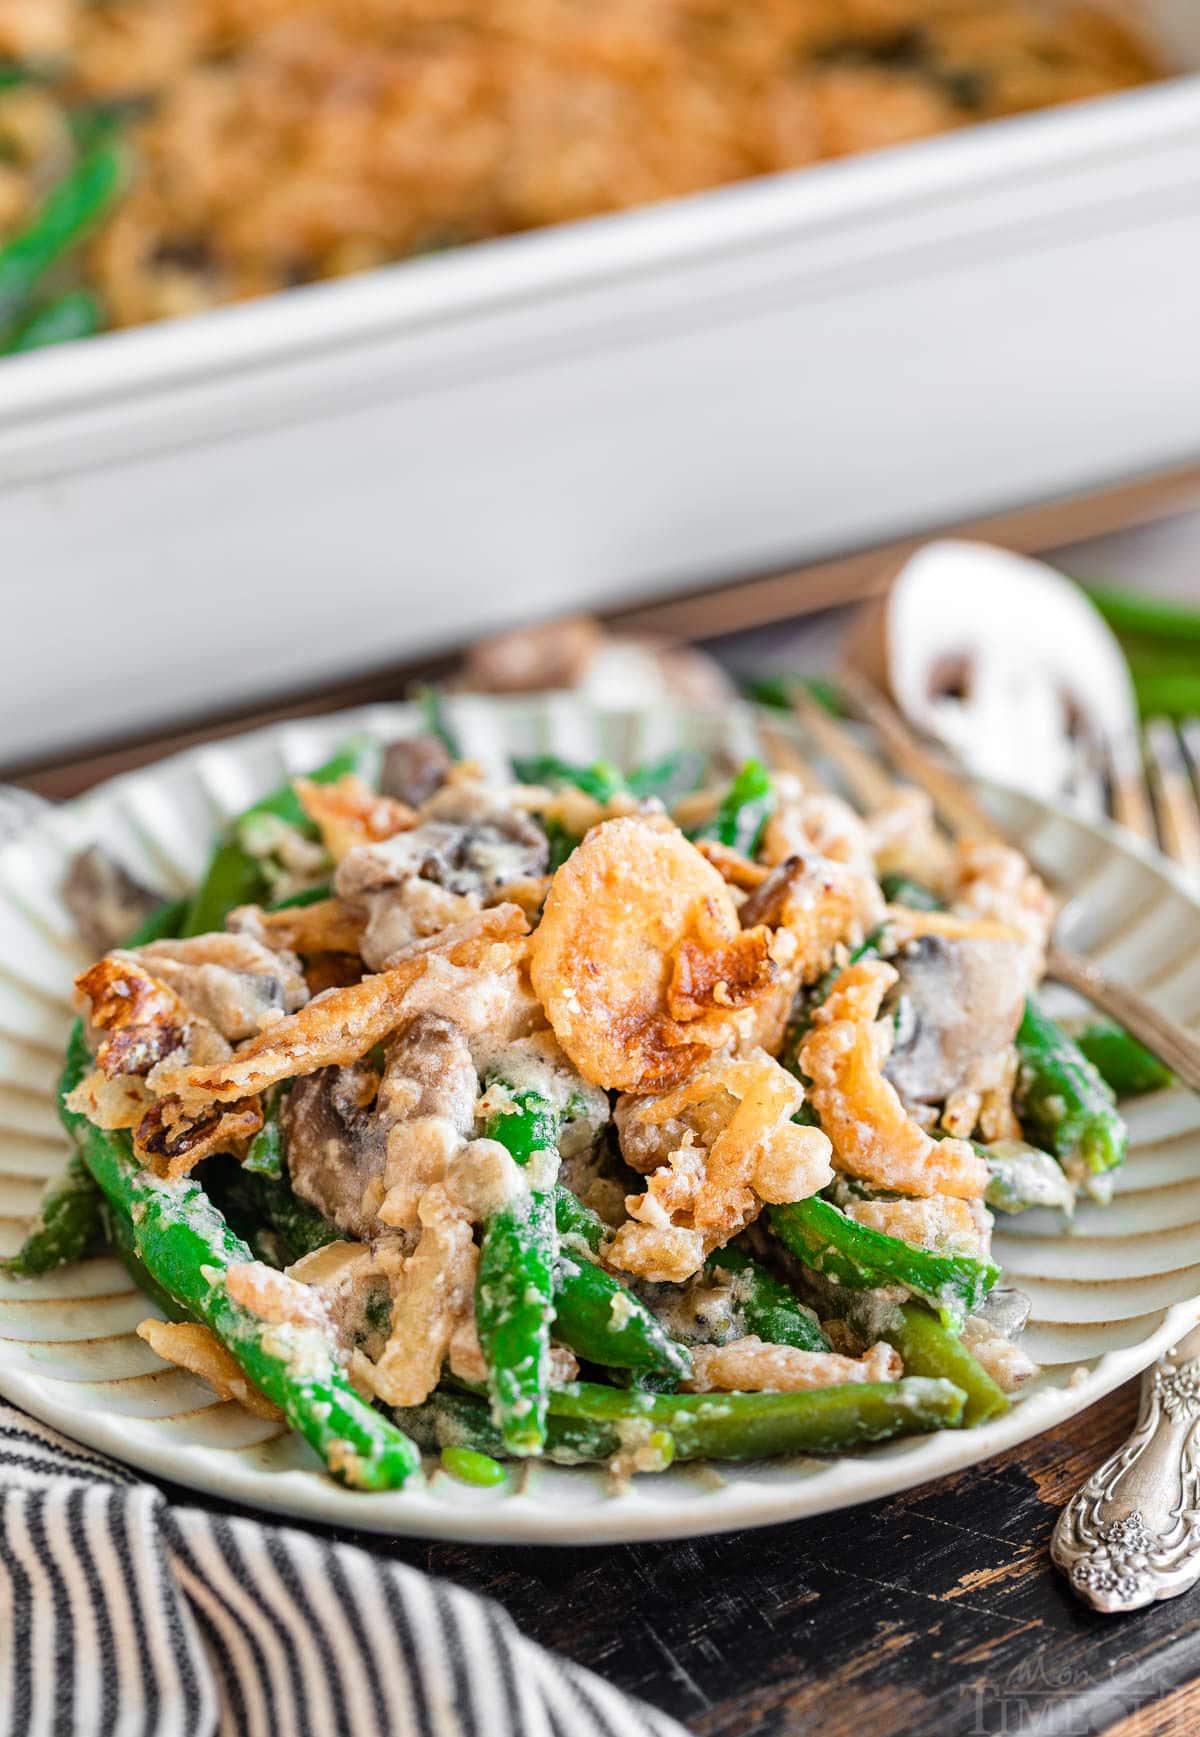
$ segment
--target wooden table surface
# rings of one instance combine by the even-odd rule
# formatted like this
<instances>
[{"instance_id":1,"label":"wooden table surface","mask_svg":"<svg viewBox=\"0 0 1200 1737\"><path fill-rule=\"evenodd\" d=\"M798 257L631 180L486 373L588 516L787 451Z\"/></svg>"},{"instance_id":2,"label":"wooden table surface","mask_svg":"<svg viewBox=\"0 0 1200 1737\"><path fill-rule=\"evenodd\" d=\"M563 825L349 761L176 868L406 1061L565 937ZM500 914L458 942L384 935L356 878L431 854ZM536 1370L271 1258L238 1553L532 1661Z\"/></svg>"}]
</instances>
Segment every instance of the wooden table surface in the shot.
<instances>
[{"instance_id":1,"label":"wooden table surface","mask_svg":"<svg viewBox=\"0 0 1200 1737\"><path fill-rule=\"evenodd\" d=\"M762 1530L671 1544L559 1549L484 1548L356 1536L356 1543L494 1596L528 1633L675 1715L703 1737L783 1737L806 1732L831 1737L1196 1737L1200 1734L1200 1593L1124 1618L1100 1617L1078 1604L1048 1560L1048 1541L1060 1504L1132 1427L1137 1393L1131 1384L1061 1428L975 1469L852 1512ZM156 757L178 743L161 742L52 768L23 780L49 796L72 794L117 769Z\"/></svg>"}]
</instances>

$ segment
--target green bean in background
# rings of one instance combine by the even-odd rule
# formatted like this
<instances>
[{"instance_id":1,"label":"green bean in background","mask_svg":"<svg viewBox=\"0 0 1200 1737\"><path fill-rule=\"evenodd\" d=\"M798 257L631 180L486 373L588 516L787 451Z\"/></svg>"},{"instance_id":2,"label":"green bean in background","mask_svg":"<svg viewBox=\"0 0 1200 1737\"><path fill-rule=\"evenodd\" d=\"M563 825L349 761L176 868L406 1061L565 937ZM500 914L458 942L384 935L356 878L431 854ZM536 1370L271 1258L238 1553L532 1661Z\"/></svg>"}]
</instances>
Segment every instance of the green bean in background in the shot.
<instances>
[{"instance_id":1,"label":"green bean in background","mask_svg":"<svg viewBox=\"0 0 1200 1737\"><path fill-rule=\"evenodd\" d=\"M787 1393L660 1394L581 1383L551 1393L548 1408L545 1457L566 1463L608 1460L622 1448L643 1443L658 1453L660 1468L673 1459L747 1460L783 1454L837 1454L903 1435L956 1427L961 1423L966 1398L958 1387L945 1380L914 1377L891 1383L859 1383ZM422 1406L394 1414L424 1447L464 1446L502 1459L508 1450L482 1399L470 1393L440 1389Z\"/></svg>"},{"instance_id":2,"label":"green bean in background","mask_svg":"<svg viewBox=\"0 0 1200 1737\"><path fill-rule=\"evenodd\" d=\"M961 1426L969 1428L1002 1414L1010 1408L1007 1397L983 1367L963 1345L957 1336L943 1325L920 1303L901 1305L881 1331L881 1336L896 1349L902 1359L905 1375L948 1380L963 1392L965 1400Z\"/></svg>"},{"instance_id":3,"label":"green bean in background","mask_svg":"<svg viewBox=\"0 0 1200 1737\"><path fill-rule=\"evenodd\" d=\"M432 685L423 685L412 690L412 698L421 710L427 732L437 738L453 761L460 761L463 757L461 744L448 718L444 694L440 688Z\"/></svg>"},{"instance_id":4,"label":"green bean in background","mask_svg":"<svg viewBox=\"0 0 1200 1737\"><path fill-rule=\"evenodd\" d=\"M1019 1063L1015 1102L1021 1125L1037 1144L1051 1151L1064 1167L1081 1166L1092 1175L1103 1174L1123 1162L1128 1136L1111 1091L1093 1064L1063 1030L1031 997L1026 1003L1016 1040Z\"/></svg>"},{"instance_id":5,"label":"green bean in background","mask_svg":"<svg viewBox=\"0 0 1200 1737\"><path fill-rule=\"evenodd\" d=\"M0 355L25 353L91 336L105 324L103 310L97 297L87 290L74 290L66 293L34 309L0 344Z\"/></svg>"},{"instance_id":6,"label":"green bean in background","mask_svg":"<svg viewBox=\"0 0 1200 1737\"><path fill-rule=\"evenodd\" d=\"M601 803L607 803L615 796L627 793L628 788L621 772L611 761L599 760L586 765L569 762L557 756L547 754L527 757L514 757L512 763L515 776L523 784L556 788L565 786L577 788Z\"/></svg>"},{"instance_id":7,"label":"green bean in background","mask_svg":"<svg viewBox=\"0 0 1200 1737\"><path fill-rule=\"evenodd\" d=\"M241 905L266 903L269 898L269 887L262 860L246 849L242 830L262 816L282 822L307 838L316 839L319 831L304 812L289 780L251 806L230 823L212 855L204 877L191 901L181 933L188 937L221 929L230 912ZM352 772L370 781L378 766L378 749L366 736L354 739L321 766L307 775L314 783L331 783Z\"/></svg>"},{"instance_id":8,"label":"green bean in background","mask_svg":"<svg viewBox=\"0 0 1200 1737\"><path fill-rule=\"evenodd\" d=\"M880 877L880 885L885 899L890 903L903 905L912 909L924 911L934 911L942 908L942 901L924 884L910 876L899 873L889 873Z\"/></svg>"},{"instance_id":9,"label":"green bean in background","mask_svg":"<svg viewBox=\"0 0 1200 1737\"><path fill-rule=\"evenodd\" d=\"M626 775L626 783L631 794L639 799L658 798L668 809L683 796L695 790L702 779L704 767L703 756L693 751L677 750L655 761L641 763Z\"/></svg>"},{"instance_id":10,"label":"green bean in background","mask_svg":"<svg viewBox=\"0 0 1200 1737\"><path fill-rule=\"evenodd\" d=\"M0 249L0 325L18 316L32 299L42 276L102 218L120 192L125 178L123 154L114 144L105 144L85 154L51 191L30 222Z\"/></svg>"},{"instance_id":11,"label":"green bean in background","mask_svg":"<svg viewBox=\"0 0 1200 1737\"><path fill-rule=\"evenodd\" d=\"M230 1297L223 1279L231 1266L251 1260L251 1249L235 1235L195 1180L161 1180L138 1166L127 1132L105 1133L66 1105L66 1096L93 1065L78 1021L71 1037L58 1099L62 1121L114 1212L128 1225L135 1252L150 1275L191 1317L209 1327L249 1377L279 1407L339 1480L358 1488L380 1491L400 1487L420 1469L420 1456L414 1444L352 1389L330 1345L315 1328L287 1328L265 1322Z\"/></svg>"},{"instance_id":12,"label":"green bean in background","mask_svg":"<svg viewBox=\"0 0 1200 1737\"><path fill-rule=\"evenodd\" d=\"M266 1115L263 1126L250 1142L241 1166L243 1172L260 1175L272 1179L280 1179L284 1173L284 1142L277 1115Z\"/></svg>"},{"instance_id":13,"label":"green bean in background","mask_svg":"<svg viewBox=\"0 0 1200 1737\"><path fill-rule=\"evenodd\" d=\"M836 685L825 677L783 672L750 680L744 684L745 696L760 705L789 711L793 708L798 691L806 693L833 717L843 717L845 713Z\"/></svg>"},{"instance_id":14,"label":"green bean in background","mask_svg":"<svg viewBox=\"0 0 1200 1737\"><path fill-rule=\"evenodd\" d=\"M61 1173L47 1183L35 1218L26 1232L22 1245L16 1254L0 1262L0 1273L15 1277L36 1276L79 1260L102 1232L101 1198L89 1172L77 1153L71 1153Z\"/></svg>"},{"instance_id":15,"label":"green bean in background","mask_svg":"<svg viewBox=\"0 0 1200 1737\"><path fill-rule=\"evenodd\" d=\"M288 1263L340 1239L342 1232L308 1202L296 1195L285 1176L275 1176L261 1171L248 1171L243 1164L226 1182L230 1197L247 1219L265 1224L281 1238L291 1258Z\"/></svg>"},{"instance_id":16,"label":"green bean in background","mask_svg":"<svg viewBox=\"0 0 1200 1737\"><path fill-rule=\"evenodd\" d=\"M765 826L776 805L777 797L770 773L760 760L751 759L746 761L723 796L712 820L696 830L693 836L698 839L710 839L730 847L751 858L755 855Z\"/></svg>"},{"instance_id":17,"label":"green bean in background","mask_svg":"<svg viewBox=\"0 0 1200 1737\"><path fill-rule=\"evenodd\" d=\"M534 1091L512 1093L513 1111L493 1116L487 1124L487 1136L502 1143L522 1169L535 1160L539 1171L535 1184L488 1216L484 1226L475 1288L476 1326L488 1373L488 1386L496 1421L508 1451L519 1455L540 1454L544 1446L551 1330L555 1318L554 1289L558 1254L554 1194L558 1165L558 1115L549 1103Z\"/></svg>"},{"instance_id":18,"label":"green bean in background","mask_svg":"<svg viewBox=\"0 0 1200 1737\"><path fill-rule=\"evenodd\" d=\"M1164 1089L1176 1083L1171 1069L1122 1027L1113 1021L1100 1020L1087 1024L1074 1038L1077 1047L1119 1099Z\"/></svg>"},{"instance_id":19,"label":"green bean in background","mask_svg":"<svg viewBox=\"0 0 1200 1737\"><path fill-rule=\"evenodd\" d=\"M997 1266L963 1253L943 1253L926 1250L856 1222L829 1201L816 1196L794 1204L768 1207L770 1229L799 1261L829 1279L854 1291L898 1286L927 1302L945 1325L957 1328L980 1306L1000 1276Z\"/></svg>"}]
</instances>

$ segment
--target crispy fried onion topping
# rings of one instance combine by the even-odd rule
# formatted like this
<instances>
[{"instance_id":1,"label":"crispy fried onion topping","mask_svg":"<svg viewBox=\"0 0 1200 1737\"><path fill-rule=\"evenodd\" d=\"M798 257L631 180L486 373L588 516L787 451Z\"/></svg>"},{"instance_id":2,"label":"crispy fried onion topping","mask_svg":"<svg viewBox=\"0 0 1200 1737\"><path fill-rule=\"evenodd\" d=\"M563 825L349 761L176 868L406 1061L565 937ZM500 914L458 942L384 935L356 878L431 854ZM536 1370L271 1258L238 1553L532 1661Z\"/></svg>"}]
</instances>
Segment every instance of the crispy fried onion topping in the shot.
<instances>
[{"instance_id":1,"label":"crispy fried onion topping","mask_svg":"<svg viewBox=\"0 0 1200 1737\"><path fill-rule=\"evenodd\" d=\"M662 1126L681 1130L678 1142L649 1177L645 1193L626 1199L630 1219L617 1230L605 1257L612 1265L648 1279L680 1281L698 1270L706 1256L754 1220L764 1202L789 1202L807 1198L833 1179L829 1164L830 1140L818 1129L796 1125L791 1119L805 1097L801 1085L764 1051L755 1051L743 1058L716 1058L676 1091L636 1104L623 1118L622 1140L634 1144L637 1130Z\"/></svg>"},{"instance_id":2,"label":"crispy fried onion topping","mask_svg":"<svg viewBox=\"0 0 1200 1737\"><path fill-rule=\"evenodd\" d=\"M919 1247L935 1251L959 1252L987 1259L992 1217L979 1202L943 1195L915 1199L847 1199L843 1210L856 1222Z\"/></svg>"},{"instance_id":3,"label":"crispy fried onion topping","mask_svg":"<svg viewBox=\"0 0 1200 1737\"><path fill-rule=\"evenodd\" d=\"M735 900L721 877L679 830L657 818L634 817L611 820L594 829L556 874L531 946L531 979L563 1049L586 1080L605 1087L640 1092L661 1091L687 1078L712 1052L733 1040L737 1012L765 994L778 977L767 934L741 930Z\"/></svg>"},{"instance_id":4,"label":"crispy fried onion topping","mask_svg":"<svg viewBox=\"0 0 1200 1737\"><path fill-rule=\"evenodd\" d=\"M389 1276L392 1299L392 1327L386 1346L375 1364L359 1352L353 1359L354 1374L388 1405L419 1405L435 1387L456 1334L473 1318L473 1294L478 1255L469 1218L451 1201L444 1188L437 1184L424 1192L419 1209L421 1233L414 1252L397 1256Z\"/></svg>"},{"instance_id":5,"label":"crispy fried onion topping","mask_svg":"<svg viewBox=\"0 0 1200 1737\"><path fill-rule=\"evenodd\" d=\"M229 1060L214 1066L178 1066L161 1069L155 1085L162 1093L177 1095L186 1111L195 1111L214 1101L229 1102L252 1096L281 1080L307 1074L325 1066L346 1066L360 1057L422 1007L416 986L430 978L445 1000L455 993L479 1007L478 1018L487 1019L487 1001L481 995L487 979L495 979L504 990L516 979L526 946L527 920L515 906L499 906L446 930L391 970L368 977L356 984L327 991L239 1048ZM468 982L460 986L446 976L446 966L468 974ZM449 1015L458 1018L456 1010L447 1004Z\"/></svg>"},{"instance_id":6,"label":"crispy fried onion topping","mask_svg":"<svg viewBox=\"0 0 1200 1737\"><path fill-rule=\"evenodd\" d=\"M378 794L356 774L348 772L334 782L317 783L305 778L293 779L293 787L303 809L319 830L324 846L336 864L354 848L383 840L414 826L417 820L416 812L405 803L395 798Z\"/></svg>"},{"instance_id":7,"label":"crispy fried onion topping","mask_svg":"<svg viewBox=\"0 0 1200 1737\"><path fill-rule=\"evenodd\" d=\"M1028 985L1036 982L1044 969L1046 947L1055 914L1054 901L1041 879L1031 871L1024 857L1015 849L986 841L965 838L958 841L952 879L952 903L956 912L997 922L1017 931L1024 942L1024 963Z\"/></svg>"},{"instance_id":8,"label":"crispy fried onion topping","mask_svg":"<svg viewBox=\"0 0 1200 1737\"><path fill-rule=\"evenodd\" d=\"M234 932L247 935L276 950L283 949L305 957L323 953L358 953L366 918L352 905L335 897L304 905L266 911L256 906L239 907L228 917L228 927Z\"/></svg>"},{"instance_id":9,"label":"crispy fried onion topping","mask_svg":"<svg viewBox=\"0 0 1200 1737\"><path fill-rule=\"evenodd\" d=\"M809 1352L793 1347L766 1342L753 1335L717 1346L700 1345L693 1348L693 1375L685 1385L692 1391L794 1391L853 1383L886 1382L900 1378L903 1366L899 1355L887 1342L877 1342L859 1359L832 1352Z\"/></svg>"},{"instance_id":10,"label":"crispy fried onion topping","mask_svg":"<svg viewBox=\"0 0 1200 1737\"><path fill-rule=\"evenodd\" d=\"M920 1197L941 1193L969 1199L983 1194L987 1181L987 1165L964 1140L935 1141L907 1114L895 1089L881 1072L892 1042L891 1023L875 1024L885 993L898 979L894 968L880 961L863 960L843 971L823 1005L815 1012L813 1029L800 1048L799 1066L812 1083L808 1095L832 1141L835 1167L880 1187Z\"/></svg>"},{"instance_id":11,"label":"crispy fried onion topping","mask_svg":"<svg viewBox=\"0 0 1200 1737\"><path fill-rule=\"evenodd\" d=\"M233 1104L213 1106L192 1117L183 1112L177 1100L169 1097L152 1102L137 1125L133 1141L135 1155L155 1174L168 1179L187 1174L201 1159L219 1152L242 1158L250 1141L263 1125L262 1101L255 1096Z\"/></svg>"},{"instance_id":12,"label":"crispy fried onion topping","mask_svg":"<svg viewBox=\"0 0 1200 1737\"><path fill-rule=\"evenodd\" d=\"M798 990L828 969L840 947L854 948L880 920L884 907L881 893L872 875L824 856L792 857L780 862L742 904L739 915L743 926L764 923L774 928L773 954L782 966L776 986L756 1005L745 1041L777 1053Z\"/></svg>"},{"instance_id":13,"label":"crispy fried onion topping","mask_svg":"<svg viewBox=\"0 0 1200 1737\"><path fill-rule=\"evenodd\" d=\"M770 874L769 868L742 855L739 851L716 840L698 839L695 847L718 871L728 884L744 891L751 891L763 884Z\"/></svg>"},{"instance_id":14,"label":"crispy fried onion topping","mask_svg":"<svg viewBox=\"0 0 1200 1737\"><path fill-rule=\"evenodd\" d=\"M229 1047L208 1023L194 1014L173 989L160 981L131 952L114 950L76 978L75 985L93 1031L103 1033L95 1056L99 1071L110 1080L123 1075L145 1076L166 1059L182 1052L185 1058L204 1062L217 1060L229 1054Z\"/></svg>"},{"instance_id":15,"label":"crispy fried onion topping","mask_svg":"<svg viewBox=\"0 0 1200 1737\"><path fill-rule=\"evenodd\" d=\"M232 1355L205 1325L189 1322L173 1323L149 1317L137 1325L136 1332L158 1356L204 1381L222 1400L235 1401L254 1416L269 1420L280 1420L284 1414L246 1376Z\"/></svg>"}]
</instances>

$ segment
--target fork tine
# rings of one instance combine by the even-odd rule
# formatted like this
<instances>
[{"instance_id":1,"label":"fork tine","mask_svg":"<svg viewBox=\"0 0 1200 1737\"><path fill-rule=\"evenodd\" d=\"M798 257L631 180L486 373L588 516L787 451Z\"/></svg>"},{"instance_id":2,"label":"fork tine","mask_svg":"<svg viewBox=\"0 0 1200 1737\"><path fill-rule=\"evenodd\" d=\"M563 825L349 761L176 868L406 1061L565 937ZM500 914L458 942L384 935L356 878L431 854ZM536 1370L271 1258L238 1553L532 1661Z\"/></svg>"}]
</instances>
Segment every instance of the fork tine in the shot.
<instances>
[{"instance_id":1,"label":"fork tine","mask_svg":"<svg viewBox=\"0 0 1200 1737\"><path fill-rule=\"evenodd\" d=\"M955 775L945 770L920 743L892 704L869 682L853 670L841 670L838 678L839 686L861 718L870 725L893 764L930 796L943 820L955 836L965 834L995 842L1004 842L996 826Z\"/></svg>"},{"instance_id":2,"label":"fork tine","mask_svg":"<svg viewBox=\"0 0 1200 1737\"><path fill-rule=\"evenodd\" d=\"M849 789L856 804L867 813L879 808L894 798L898 787L871 752L865 749L815 700L806 691L798 690L793 699L793 711L819 749L833 764Z\"/></svg>"},{"instance_id":3,"label":"fork tine","mask_svg":"<svg viewBox=\"0 0 1200 1737\"><path fill-rule=\"evenodd\" d=\"M1112 809L1114 818L1143 841L1157 847L1158 842L1140 746L1135 735L1122 733L1109 744L1109 773L1112 795Z\"/></svg>"},{"instance_id":4,"label":"fork tine","mask_svg":"<svg viewBox=\"0 0 1200 1737\"><path fill-rule=\"evenodd\" d=\"M1147 772L1156 809L1163 851L1195 880L1200 879L1200 814L1190 766L1174 726L1167 718L1150 719L1145 726Z\"/></svg>"}]
</instances>

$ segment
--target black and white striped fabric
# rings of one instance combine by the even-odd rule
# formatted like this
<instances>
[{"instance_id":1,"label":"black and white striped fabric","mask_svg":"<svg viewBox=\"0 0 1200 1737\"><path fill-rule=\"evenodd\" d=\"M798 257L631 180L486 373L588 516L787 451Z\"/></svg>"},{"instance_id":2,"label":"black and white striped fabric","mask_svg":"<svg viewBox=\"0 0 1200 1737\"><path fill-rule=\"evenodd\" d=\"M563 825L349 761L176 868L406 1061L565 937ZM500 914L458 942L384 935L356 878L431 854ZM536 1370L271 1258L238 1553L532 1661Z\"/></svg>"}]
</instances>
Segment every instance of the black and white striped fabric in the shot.
<instances>
[{"instance_id":1,"label":"black and white striped fabric","mask_svg":"<svg viewBox=\"0 0 1200 1737\"><path fill-rule=\"evenodd\" d=\"M157 1488L0 1403L0 1730L8 1737L377 1737L686 1737L680 1725L529 1641L492 1602L361 1550L291 1529L169 1504Z\"/></svg>"}]
</instances>

